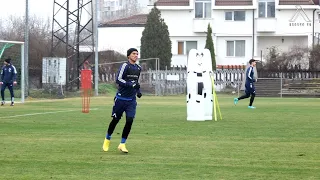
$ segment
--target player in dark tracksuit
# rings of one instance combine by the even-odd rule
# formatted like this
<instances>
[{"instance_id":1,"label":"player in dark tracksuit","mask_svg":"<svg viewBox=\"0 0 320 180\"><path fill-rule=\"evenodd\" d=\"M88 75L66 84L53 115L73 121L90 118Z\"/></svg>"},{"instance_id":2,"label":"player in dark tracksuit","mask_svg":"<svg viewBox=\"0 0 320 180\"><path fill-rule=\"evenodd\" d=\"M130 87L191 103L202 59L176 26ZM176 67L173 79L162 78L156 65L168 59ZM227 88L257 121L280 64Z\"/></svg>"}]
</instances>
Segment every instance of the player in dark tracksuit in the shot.
<instances>
[{"instance_id":1,"label":"player in dark tracksuit","mask_svg":"<svg viewBox=\"0 0 320 180\"><path fill-rule=\"evenodd\" d=\"M1 96L2 100L1 105L2 107L5 103L4 94L4 92L7 86L10 92L11 98L11 106L14 106L14 95L13 86L17 84L16 80L16 76L17 72L15 67L11 64L11 59L9 58L4 61L4 66L2 67L1 74L0 84L1 86Z\"/></svg>"},{"instance_id":2,"label":"player in dark tracksuit","mask_svg":"<svg viewBox=\"0 0 320 180\"><path fill-rule=\"evenodd\" d=\"M249 62L250 65L246 72L245 92L245 93L246 94L240 97L234 99L234 104L236 105L238 101L242 99L249 98L251 95L250 102L248 108L253 109L256 107L252 106L255 96L256 93L254 83L255 82L258 80L254 79L254 68L256 64L256 60L252 59Z\"/></svg>"},{"instance_id":3,"label":"player in dark tracksuit","mask_svg":"<svg viewBox=\"0 0 320 180\"><path fill-rule=\"evenodd\" d=\"M122 116L124 111L126 114L126 121L125 126L122 133L122 138L119 146L118 147L119 150L125 153L128 153L125 144L131 129L132 124L136 113L136 105L137 107L136 96L140 99L142 95L140 91L140 86L138 82L141 70L141 66L136 63L138 57L138 53L137 49L131 48L127 51L128 62L122 64L118 71L117 78L116 82L119 86L118 90L114 99L114 104L112 112L112 120L109 125L108 129L103 145L103 151L108 151L110 143L111 136L115 128Z\"/></svg>"}]
</instances>

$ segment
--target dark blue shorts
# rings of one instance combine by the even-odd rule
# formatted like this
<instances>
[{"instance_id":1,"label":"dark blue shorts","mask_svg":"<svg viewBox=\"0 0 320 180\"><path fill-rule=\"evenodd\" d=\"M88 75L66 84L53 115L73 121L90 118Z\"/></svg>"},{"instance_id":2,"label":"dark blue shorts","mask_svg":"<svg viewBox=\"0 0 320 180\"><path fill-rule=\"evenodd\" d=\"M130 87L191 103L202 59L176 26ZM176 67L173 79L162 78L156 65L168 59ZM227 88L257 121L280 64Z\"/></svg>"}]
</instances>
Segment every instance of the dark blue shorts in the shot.
<instances>
[{"instance_id":1,"label":"dark blue shorts","mask_svg":"<svg viewBox=\"0 0 320 180\"><path fill-rule=\"evenodd\" d=\"M137 104L136 100L122 100L115 98L114 103L114 104L111 117L116 117L114 118L120 119L122 117L123 113L124 112L125 112L127 117L131 117L134 118L136 113L136 108Z\"/></svg>"},{"instance_id":2,"label":"dark blue shorts","mask_svg":"<svg viewBox=\"0 0 320 180\"><path fill-rule=\"evenodd\" d=\"M248 94L255 94L256 90L255 91L255 87L253 83L249 83L245 85L245 93Z\"/></svg>"},{"instance_id":3,"label":"dark blue shorts","mask_svg":"<svg viewBox=\"0 0 320 180\"><path fill-rule=\"evenodd\" d=\"M10 92L13 91L13 83L3 83L1 86L1 91L4 91L6 88L7 86L8 88L10 91Z\"/></svg>"}]
</instances>

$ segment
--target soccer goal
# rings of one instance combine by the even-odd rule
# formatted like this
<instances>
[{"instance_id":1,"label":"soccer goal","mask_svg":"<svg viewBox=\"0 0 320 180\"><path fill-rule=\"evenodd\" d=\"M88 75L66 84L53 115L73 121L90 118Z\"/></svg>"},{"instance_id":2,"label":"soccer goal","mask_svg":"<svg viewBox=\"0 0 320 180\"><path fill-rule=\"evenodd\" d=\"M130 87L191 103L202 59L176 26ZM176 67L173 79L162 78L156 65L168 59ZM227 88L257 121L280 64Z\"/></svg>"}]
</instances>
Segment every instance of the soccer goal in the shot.
<instances>
[{"instance_id":1,"label":"soccer goal","mask_svg":"<svg viewBox=\"0 0 320 180\"><path fill-rule=\"evenodd\" d=\"M14 88L16 102L19 98L22 104L25 100L25 75L24 54L25 56L24 49L24 43L25 42L0 40L0 58L1 62L0 63L2 69L3 65L4 59L11 58L11 62L14 67L15 65L15 67L17 71L17 84ZM5 96L5 100L7 100L10 98L8 89L7 91L6 89Z\"/></svg>"}]
</instances>

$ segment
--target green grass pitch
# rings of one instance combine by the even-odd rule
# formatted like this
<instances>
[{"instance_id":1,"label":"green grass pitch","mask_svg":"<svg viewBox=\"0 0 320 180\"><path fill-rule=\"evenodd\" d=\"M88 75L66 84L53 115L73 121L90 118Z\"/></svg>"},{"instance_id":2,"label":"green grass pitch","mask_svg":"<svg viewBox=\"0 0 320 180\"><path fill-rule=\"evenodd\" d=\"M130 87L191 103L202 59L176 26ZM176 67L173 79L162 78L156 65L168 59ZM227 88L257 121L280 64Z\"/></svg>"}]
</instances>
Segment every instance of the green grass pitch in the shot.
<instances>
[{"instance_id":1,"label":"green grass pitch","mask_svg":"<svg viewBox=\"0 0 320 180\"><path fill-rule=\"evenodd\" d=\"M144 96L138 100L137 116L127 143L129 154L121 154L117 149L124 124L124 119L119 123L113 135L109 152L102 152L102 145L107 127L110 121L110 117L113 101L113 97L95 97L91 99L91 110L89 114L81 114L81 99L77 98L51 101L28 102L11 107L7 104L0 108L0 179L11 179L15 180L26 179L34 180L53 179L91 179L149 179L222 179L226 180L235 179L280 179L320 179L320 99L268 98L256 98L254 105L258 108L253 110L247 108L249 99L240 101L237 106L233 106L233 97L229 96L218 95L223 121L190 122L186 121L186 103L185 96L175 97L152 97Z\"/></svg>"}]
</instances>

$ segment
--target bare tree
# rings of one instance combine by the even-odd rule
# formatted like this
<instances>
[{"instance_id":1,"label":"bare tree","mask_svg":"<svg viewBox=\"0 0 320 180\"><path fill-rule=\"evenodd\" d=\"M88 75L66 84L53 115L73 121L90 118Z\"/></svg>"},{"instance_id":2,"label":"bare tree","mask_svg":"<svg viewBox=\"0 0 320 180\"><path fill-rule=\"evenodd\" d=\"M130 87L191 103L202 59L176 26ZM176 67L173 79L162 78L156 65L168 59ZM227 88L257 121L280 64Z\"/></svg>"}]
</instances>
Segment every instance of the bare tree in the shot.
<instances>
[{"instance_id":1,"label":"bare tree","mask_svg":"<svg viewBox=\"0 0 320 180\"><path fill-rule=\"evenodd\" d=\"M43 57L52 57L52 34L51 20L39 18L35 16L31 16L33 17L29 17L29 75L30 85L34 87L41 87L42 67L42 61ZM11 16L5 20L0 20L0 39L6 40L17 41L24 41L24 34L25 20L21 17L17 17ZM113 62L118 61L122 61L126 59L126 57L114 51L110 50L111 51L101 52L99 54L100 63ZM16 60L21 59L20 54L20 50L19 46L13 46L5 51L3 55L4 58L8 57L12 57ZM66 51L65 45L61 43L57 48L53 56L65 57ZM102 73L107 73L115 71L116 67L112 66L101 66ZM81 45L89 44L92 39L88 38L87 41L83 42ZM56 33L56 35L63 39L64 35L63 33ZM69 39L73 39L73 32L71 34ZM88 36L88 33L83 33L82 36ZM83 52L80 54L86 56L86 52ZM14 63L17 65L20 63L16 62ZM71 40L69 43L73 43ZM53 43L53 44L57 44L57 42ZM56 37L54 40L57 41Z\"/></svg>"},{"instance_id":2,"label":"bare tree","mask_svg":"<svg viewBox=\"0 0 320 180\"><path fill-rule=\"evenodd\" d=\"M263 66L264 69L269 70L288 70L297 67L304 69L307 69L309 64L309 58L308 56L309 50L307 47L303 47L295 45L291 47L289 51L283 52L279 51L278 47L273 46L268 48L268 52L266 56L266 62Z\"/></svg>"},{"instance_id":3,"label":"bare tree","mask_svg":"<svg viewBox=\"0 0 320 180\"><path fill-rule=\"evenodd\" d=\"M42 58L47 57L51 55L51 24L49 18L45 20L41 18L35 16L31 16L29 19L29 68L30 84L38 87L41 83L41 79L42 67ZM24 41L24 33L25 21L23 17L10 16L0 24L0 31L1 39L15 41ZM17 55L20 54L20 48L17 46L13 46L4 52L4 57L10 57L15 58L15 62L22 58ZM37 77L37 81L33 81L33 77ZM17 66L20 62L16 62ZM63 53L60 54L63 55Z\"/></svg>"},{"instance_id":4,"label":"bare tree","mask_svg":"<svg viewBox=\"0 0 320 180\"><path fill-rule=\"evenodd\" d=\"M312 70L320 70L320 62L319 64L320 58L320 45L316 45L311 49L310 50L310 55L309 64L309 68Z\"/></svg>"}]
</instances>

